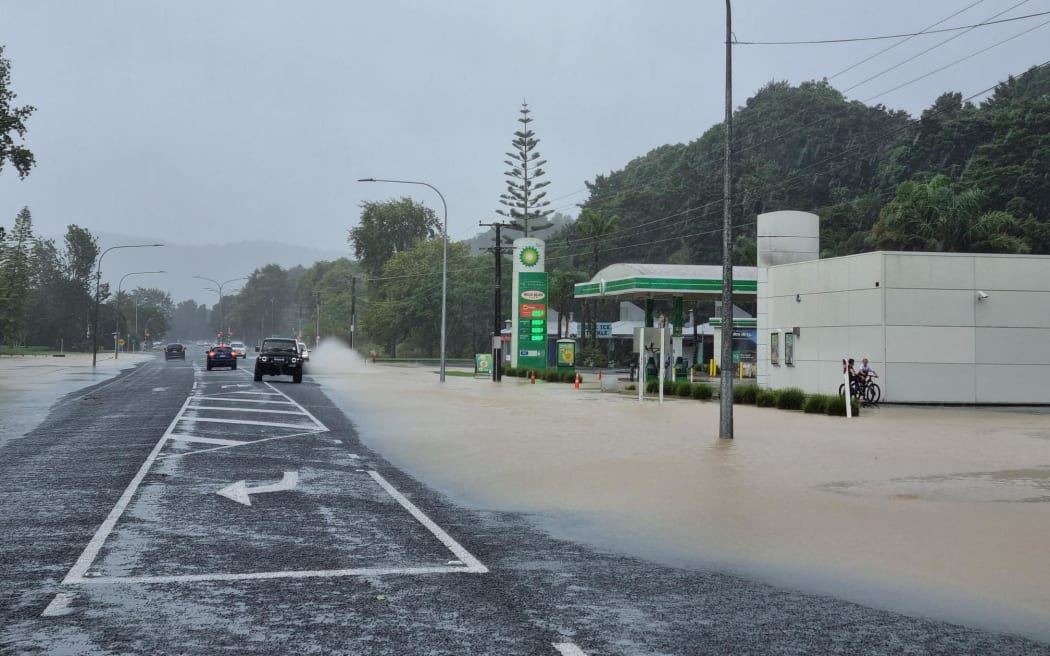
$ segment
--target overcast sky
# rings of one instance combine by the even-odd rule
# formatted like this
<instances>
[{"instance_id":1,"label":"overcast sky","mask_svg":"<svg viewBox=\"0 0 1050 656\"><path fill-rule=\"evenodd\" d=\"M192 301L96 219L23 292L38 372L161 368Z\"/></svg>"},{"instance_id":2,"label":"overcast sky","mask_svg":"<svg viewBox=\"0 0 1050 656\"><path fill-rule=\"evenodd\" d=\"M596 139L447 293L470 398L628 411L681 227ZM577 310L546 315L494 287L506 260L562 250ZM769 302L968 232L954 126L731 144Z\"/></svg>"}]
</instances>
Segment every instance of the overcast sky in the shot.
<instances>
[{"instance_id":1,"label":"overcast sky","mask_svg":"<svg viewBox=\"0 0 1050 656\"><path fill-rule=\"evenodd\" d=\"M584 184L665 143L689 142L723 118L725 3L720 0L603 0L279 1L0 0L0 41L11 64L16 103L35 105L25 143L37 156L37 167L22 181L9 165L0 172L0 223L10 226L19 208L30 206L38 234L62 235L67 224L178 243L222 243L264 238L348 253L347 230L358 222L361 202L408 195L441 212L440 200L426 187L356 183L363 176L427 181L445 194L451 238L474 236L479 220L491 221L505 187L504 162L523 98L528 101L548 174L551 207L574 216L586 196ZM734 103L738 106L769 80L802 81L826 77L843 90L910 58L914 59L848 92L848 97L918 114L945 90L968 96L1048 59L1049 15L973 30L922 56L916 54L958 33L917 37L846 73L839 72L895 42L873 41L834 45L738 46L734 47ZM732 21L737 41L833 39L916 32L973 4L941 28L1050 11L1050 0L799 0L737 0ZM885 91L968 56L967 60L896 91ZM1032 28L1029 33L977 55L983 49Z\"/></svg>"}]
</instances>

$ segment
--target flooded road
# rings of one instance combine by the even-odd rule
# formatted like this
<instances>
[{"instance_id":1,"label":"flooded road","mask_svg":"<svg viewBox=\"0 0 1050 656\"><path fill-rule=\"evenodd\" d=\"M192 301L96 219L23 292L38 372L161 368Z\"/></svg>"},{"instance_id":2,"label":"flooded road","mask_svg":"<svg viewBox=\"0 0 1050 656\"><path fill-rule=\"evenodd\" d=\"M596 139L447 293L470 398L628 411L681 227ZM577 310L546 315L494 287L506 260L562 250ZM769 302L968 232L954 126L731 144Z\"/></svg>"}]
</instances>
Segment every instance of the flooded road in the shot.
<instances>
[{"instance_id":1,"label":"flooded road","mask_svg":"<svg viewBox=\"0 0 1050 656\"><path fill-rule=\"evenodd\" d=\"M1050 415L1038 412L967 409L889 407L864 412L855 421L739 405L735 410L735 441L717 440L718 403L669 399L664 405L600 391L592 380L582 388L505 378L503 383L450 375L442 386L432 367L399 367L367 364L336 343L325 343L312 354L310 370L333 400L357 418L363 439L398 465L456 501L478 508L527 513L553 535L667 564L724 569L801 590L826 593L868 605L1050 640L1050 503Z\"/></svg>"},{"instance_id":2,"label":"flooded road","mask_svg":"<svg viewBox=\"0 0 1050 656\"><path fill-rule=\"evenodd\" d=\"M17 408L17 412L0 412L0 447L10 440L24 435L46 418L48 409L59 399L65 395L116 376L120 371L132 367L146 359L157 357L153 354L124 354L115 360L111 353L103 353L98 356L96 367L92 367L90 353L68 353L63 357L41 356L7 356L0 358L0 409Z\"/></svg>"}]
</instances>

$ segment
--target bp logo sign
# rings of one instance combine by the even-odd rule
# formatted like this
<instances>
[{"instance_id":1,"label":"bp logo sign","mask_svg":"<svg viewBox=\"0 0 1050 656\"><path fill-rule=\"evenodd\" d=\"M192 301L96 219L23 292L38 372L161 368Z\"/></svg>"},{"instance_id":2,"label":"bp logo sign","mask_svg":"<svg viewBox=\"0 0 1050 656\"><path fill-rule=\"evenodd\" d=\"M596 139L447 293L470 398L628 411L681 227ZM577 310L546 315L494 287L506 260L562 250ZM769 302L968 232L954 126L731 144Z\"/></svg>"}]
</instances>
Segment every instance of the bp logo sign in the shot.
<instances>
[{"instance_id":1,"label":"bp logo sign","mask_svg":"<svg viewBox=\"0 0 1050 656\"><path fill-rule=\"evenodd\" d=\"M538 250L534 247L528 246L521 249L520 256L521 263L526 267L532 267L538 264L540 256Z\"/></svg>"}]
</instances>

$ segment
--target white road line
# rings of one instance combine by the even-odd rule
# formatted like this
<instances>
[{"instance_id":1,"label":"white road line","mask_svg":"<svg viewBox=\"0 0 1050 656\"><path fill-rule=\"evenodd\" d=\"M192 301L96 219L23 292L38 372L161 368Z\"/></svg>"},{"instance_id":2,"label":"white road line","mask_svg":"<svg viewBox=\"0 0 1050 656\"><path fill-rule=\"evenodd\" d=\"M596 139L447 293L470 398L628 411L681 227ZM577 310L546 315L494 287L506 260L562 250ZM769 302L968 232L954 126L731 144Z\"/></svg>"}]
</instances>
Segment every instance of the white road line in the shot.
<instances>
[{"instance_id":1,"label":"white road line","mask_svg":"<svg viewBox=\"0 0 1050 656\"><path fill-rule=\"evenodd\" d=\"M68 607L75 595L71 593L58 593L41 614L41 616L48 617L61 616L70 614L74 611Z\"/></svg>"},{"instance_id":2,"label":"white road line","mask_svg":"<svg viewBox=\"0 0 1050 656\"><path fill-rule=\"evenodd\" d=\"M285 396L278 392L270 392L248 391L238 391L234 392L225 392L228 394L250 394L254 395Z\"/></svg>"},{"instance_id":3,"label":"white road line","mask_svg":"<svg viewBox=\"0 0 1050 656\"><path fill-rule=\"evenodd\" d=\"M326 578L357 576L423 575L430 574L465 573L477 573L466 567L433 566L429 567L351 568L347 569L283 571L237 573L218 573L183 575L157 576L97 577L80 579L75 583L84 584L145 583L168 583L273 579Z\"/></svg>"},{"instance_id":4,"label":"white road line","mask_svg":"<svg viewBox=\"0 0 1050 656\"><path fill-rule=\"evenodd\" d=\"M583 651L573 643L552 643L552 646L563 656L587 656L585 652Z\"/></svg>"},{"instance_id":5,"label":"white road line","mask_svg":"<svg viewBox=\"0 0 1050 656\"><path fill-rule=\"evenodd\" d=\"M245 420L201 417L183 417L187 421L192 421L198 423L214 423L261 426L300 429L308 428L309 426L302 424Z\"/></svg>"},{"instance_id":6,"label":"white road line","mask_svg":"<svg viewBox=\"0 0 1050 656\"><path fill-rule=\"evenodd\" d=\"M273 387L271 383L266 383L266 385L282 396L287 400L291 402L313 421L321 431L328 431L327 427L314 417L314 415L305 409L303 406L287 395Z\"/></svg>"},{"instance_id":7,"label":"white road line","mask_svg":"<svg viewBox=\"0 0 1050 656\"><path fill-rule=\"evenodd\" d=\"M198 436L181 434L173 434L169 437L175 441L201 443L228 446L239 446L247 443L246 441L230 440L226 439L210 438Z\"/></svg>"},{"instance_id":8,"label":"white road line","mask_svg":"<svg viewBox=\"0 0 1050 656\"><path fill-rule=\"evenodd\" d=\"M199 410L241 412L280 414L301 416L305 416L300 411L276 410L255 408L235 407L219 407L211 406L191 405L190 410Z\"/></svg>"},{"instance_id":9,"label":"white road line","mask_svg":"<svg viewBox=\"0 0 1050 656\"><path fill-rule=\"evenodd\" d=\"M138 487L150 468L188 406L191 397L187 397L185 402L127 487L114 507L98 529L87 546L63 580L63 584L81 582L116 523L122 515Z\"/></svg>"},{"instance_id":10,"label":"white road line","mask_svg":"<svg viewBox=\"0 0 1050 656\"><path fill-rule=\"evenodd\" d=\"M489 570L471 554L421 511L380 475L377 471L370 470L366 472L389 494L445 545L462 562L467 565L467 571L475 573L487 573Z\"/></svg>"},{"instance_id":11,"label":"white road line","mask_svg":"<svg viewBox=\"0 0 1050 656\"><path fill-rule=\"evenodd\" d=\"M195 398L197 402L212 401L232 402L241 403L273 404L284 405L295 405L292 401L284 401L264 399L227 398L216 395L203 395Z\"/></svg>"},{"instance_id":12,"label":"white road line","mask_svg":"<svg viewBox=\"0 0 1050 656\"><path fill-rule=\"evenodd\" d=\"M180 453L176 453L166 454L158 457L158 461L170 458L177 458L227 449L239 446L245 446L275 440L279 440L312 435L316 435L318 431L310 430L308 431L286 435L277 436L255 440L239 442L231 445Z\"/></svg>"}]
</instances>

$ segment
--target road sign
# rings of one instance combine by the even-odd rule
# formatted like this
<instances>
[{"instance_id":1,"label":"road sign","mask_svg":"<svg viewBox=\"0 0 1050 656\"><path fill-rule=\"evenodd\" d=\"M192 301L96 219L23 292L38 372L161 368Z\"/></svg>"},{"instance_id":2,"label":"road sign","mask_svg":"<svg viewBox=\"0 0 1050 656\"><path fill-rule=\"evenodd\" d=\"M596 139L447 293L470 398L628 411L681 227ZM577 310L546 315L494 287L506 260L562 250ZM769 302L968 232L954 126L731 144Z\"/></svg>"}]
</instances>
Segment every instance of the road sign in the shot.
<instances>
[{"instance_id":1,"label":"road sign","mask_svg":"<svg viewBox=\"0 0 1050 656\"><path fill-rule=\"evenodd\" d=\"M125 344L125 339L121 338L118 342L120 346L124 346Z\"/></svg>"}]
</instances>

